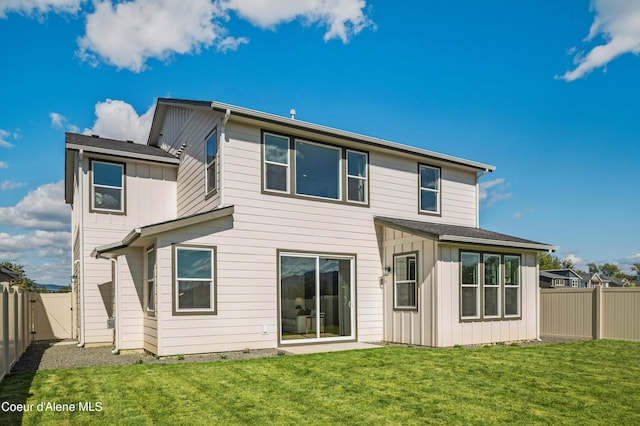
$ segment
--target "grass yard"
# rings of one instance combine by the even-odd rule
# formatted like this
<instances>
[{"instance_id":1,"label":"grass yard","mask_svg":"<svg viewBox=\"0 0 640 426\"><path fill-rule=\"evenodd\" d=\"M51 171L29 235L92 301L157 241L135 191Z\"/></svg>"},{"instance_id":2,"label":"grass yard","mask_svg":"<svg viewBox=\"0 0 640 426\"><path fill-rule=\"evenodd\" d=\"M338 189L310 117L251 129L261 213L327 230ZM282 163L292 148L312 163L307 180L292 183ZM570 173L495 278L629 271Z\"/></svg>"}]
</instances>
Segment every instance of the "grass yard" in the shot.
<instances>
[{"instance_id":1,"label":"grass yard","mask_svg":"<svg viewBox=\"0 0 640 426\"><path fill-rule=\"evenodd\" d=\"M66 369L16 373L6 377L0 387L0 402L33 405L33 411L22 413L0 412L0 424L194 424L279 424L298 425L329 424L416 424L434 423L453 424L594 424L621 425L640 424L640 342L600 341L521 347L497 346L473 349L435 349L396 347L356 351L208 363L193 363ZM77 411L36 411L40 402L65 404ZM101 411L78 411L89 407L85 403L91 403L94 410L101 405Z\"/></svg>"}]
</instances>

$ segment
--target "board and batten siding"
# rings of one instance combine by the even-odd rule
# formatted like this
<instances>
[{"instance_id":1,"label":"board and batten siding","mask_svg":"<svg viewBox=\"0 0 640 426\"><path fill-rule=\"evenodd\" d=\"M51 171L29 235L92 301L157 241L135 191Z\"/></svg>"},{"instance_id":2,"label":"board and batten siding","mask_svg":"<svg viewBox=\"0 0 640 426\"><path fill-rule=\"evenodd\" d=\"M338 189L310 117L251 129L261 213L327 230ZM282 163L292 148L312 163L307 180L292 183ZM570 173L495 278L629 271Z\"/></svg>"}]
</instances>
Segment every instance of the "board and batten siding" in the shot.
<instances>
[{"instance_id":1,"label":"board and batten siding","mask_svg":"<svg viewBox=\"0 0 640 426\"><path fill-rule=\"evenodd\" d=\"M458 344L463 345L538 339L537 311L538 307L538 281L537 258L535 252L521 252L510 250L498 250L494 248L467 247L461 248L456 246L440 245L438 249L438 264L437 269L438 283L436 291L437 296L436 317L437 324L436 347L449 347ZM521 319L460 322L460 273L459 252L463 250L493 252L521 255Z\"/></svg>"},{"instance_id":2,"label":"board and batten siding","mask_svg":"<svg viewBox=\"0 0 640 426\"><path fill-rule=\"evenodd\" d=\"M383 226L384 238L384 249L385 267L391 267L390 274L384 278L384 341L414 345L433 346L432 334L433 320L433 292L435 284L434 268L435 264L434 253L434 242L429 240L389 228ZM409 254L417 251L417 274L416 278L417 290L417 310L394 310L395 273L394 255Z\"/></svg>"},{"instance_id":3,"label":"board and batten siding","mask_svg":"<svg viewBox=\"0 0 640 426\"><path fill-rule=\"evenodd\" d=\"M78 278L82 281L84 291L85 343L110 343L113 339L113 330L107 328L107 319L115 312L107 299L113 300L113 287L111 271L112 266L110 261L90 257L94 248L121 240L134 228L151 223L160 222L175 218L176 212L176 189L177 169L173 166L129 160L125 161L126 174L125 183L126 215L117 214L90 212L91 194L91 176L89 158L85 155L83 162L83 227L82 231L83 237L82 255L83 263L83 275ZM106 161L119 161L101 156L94 158ZM141 341L137 336L134 340Z\"/></svg>"}]
</instances>

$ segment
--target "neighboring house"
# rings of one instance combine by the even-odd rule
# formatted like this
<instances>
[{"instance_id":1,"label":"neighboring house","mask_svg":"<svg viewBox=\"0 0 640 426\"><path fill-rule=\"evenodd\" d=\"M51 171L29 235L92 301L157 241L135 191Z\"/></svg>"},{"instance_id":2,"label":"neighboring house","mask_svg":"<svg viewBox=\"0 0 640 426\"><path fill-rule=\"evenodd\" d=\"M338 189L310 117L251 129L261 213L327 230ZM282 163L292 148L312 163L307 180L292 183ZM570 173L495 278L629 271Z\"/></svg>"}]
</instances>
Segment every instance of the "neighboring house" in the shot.
<instances>
[{"instance_id":1,"label":"neighboring house","mask_svg":"<svg viewBox=\"0 0 640 426\"><path fill-rule=\"evenodd\" d=\"M11 284L18 284L22 282L22 273L14 271L4 266L0 265L0 283L5 282Z\"/></svg>"},{"instance_id":2,"label":"neighboring house","mask_svg":"<svg viewBox=\"0 0 640 426\"><path fill-rule=\"evenodd\" d=\"M573 288L586 287L582 275L569 268L564 269L548 270L541 270L539 273L539 279L540 287L545 288Z\"/></svg>"},{"instance_id":3,"label":"neighboring house","mask_svg":"<svg viewBox=\"0 0 640 426\"><path fill-rule=\"evenodd\" d=\"M79 344L114 342L116 350L144 349L160 356L348 341L375 342L384 341L441 347L538 338L537 252L555 250L553 246L479 229L479 177L494 170L493 166L288 118L215 102L159 99L147 144L143 145L68 133L66 139L65 199L72 205L73 270Z\"/></svg>"}]
</instances>

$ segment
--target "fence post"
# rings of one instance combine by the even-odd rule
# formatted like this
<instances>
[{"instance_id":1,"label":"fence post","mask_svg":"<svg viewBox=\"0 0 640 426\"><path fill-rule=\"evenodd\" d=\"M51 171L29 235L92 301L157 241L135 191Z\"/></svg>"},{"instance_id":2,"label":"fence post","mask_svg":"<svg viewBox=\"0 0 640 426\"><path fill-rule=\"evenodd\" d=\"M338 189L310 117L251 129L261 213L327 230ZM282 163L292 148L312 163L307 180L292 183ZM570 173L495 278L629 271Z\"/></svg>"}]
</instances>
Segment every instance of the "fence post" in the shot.
<instances>
[{"instance_id":1,"label":"fence post","mask_svg":"<svg viewBox=\"0 0 640 426\"><path fill-rule=\"evenodd\" d=\"M5 373L8 373L10 370L10 365L11 361L9 356L10 352L9 347L10 343L9 332L9 302L8 285L3 284L2 287L3 319L2 317L3 323L2 325L3 329L3 346L4 352L2 355L4 358Z\"/></svg>"},{"instance_id":2,"label":"fence post","mask_svg":"<svg viewBox=\"0 0 640 426\"><path fill-rule=\"evenodd\" d=\"M594 288L594 292L593 297L594 297L593 328L593 339L602 339L602 323L603 319L602 310L602 286L598 286Z\"/></svg>"}]
</instances>

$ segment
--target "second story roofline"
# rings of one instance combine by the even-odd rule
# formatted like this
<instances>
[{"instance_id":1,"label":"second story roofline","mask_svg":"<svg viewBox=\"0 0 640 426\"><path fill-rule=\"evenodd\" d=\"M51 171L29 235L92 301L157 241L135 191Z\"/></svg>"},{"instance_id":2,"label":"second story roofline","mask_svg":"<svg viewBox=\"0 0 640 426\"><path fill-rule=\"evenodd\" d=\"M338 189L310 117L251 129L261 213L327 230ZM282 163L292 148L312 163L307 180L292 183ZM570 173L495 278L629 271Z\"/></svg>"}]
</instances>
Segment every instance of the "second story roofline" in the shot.
<instances>
[{"instance_id":1,"label":"second story roofline","mask_svg":"<svg viewBox=\"0 0 640 426\"><path fill-rule=\"evenodd\" d=\"M338 138L389 150L414 155L425 158L471 168L478 171L491 172L495 171L495 166L464 159L381 139L290 118L224 103L218 102L164 98L159 98L157 104L148 143L152 146L157 146L159 142L162 123L167 110L171 106L213 110L222 113L229 111L231 118L236 117L265 123L278 125L297 130L312 132L316 134Z\"/></svg>"}]
</instances>

